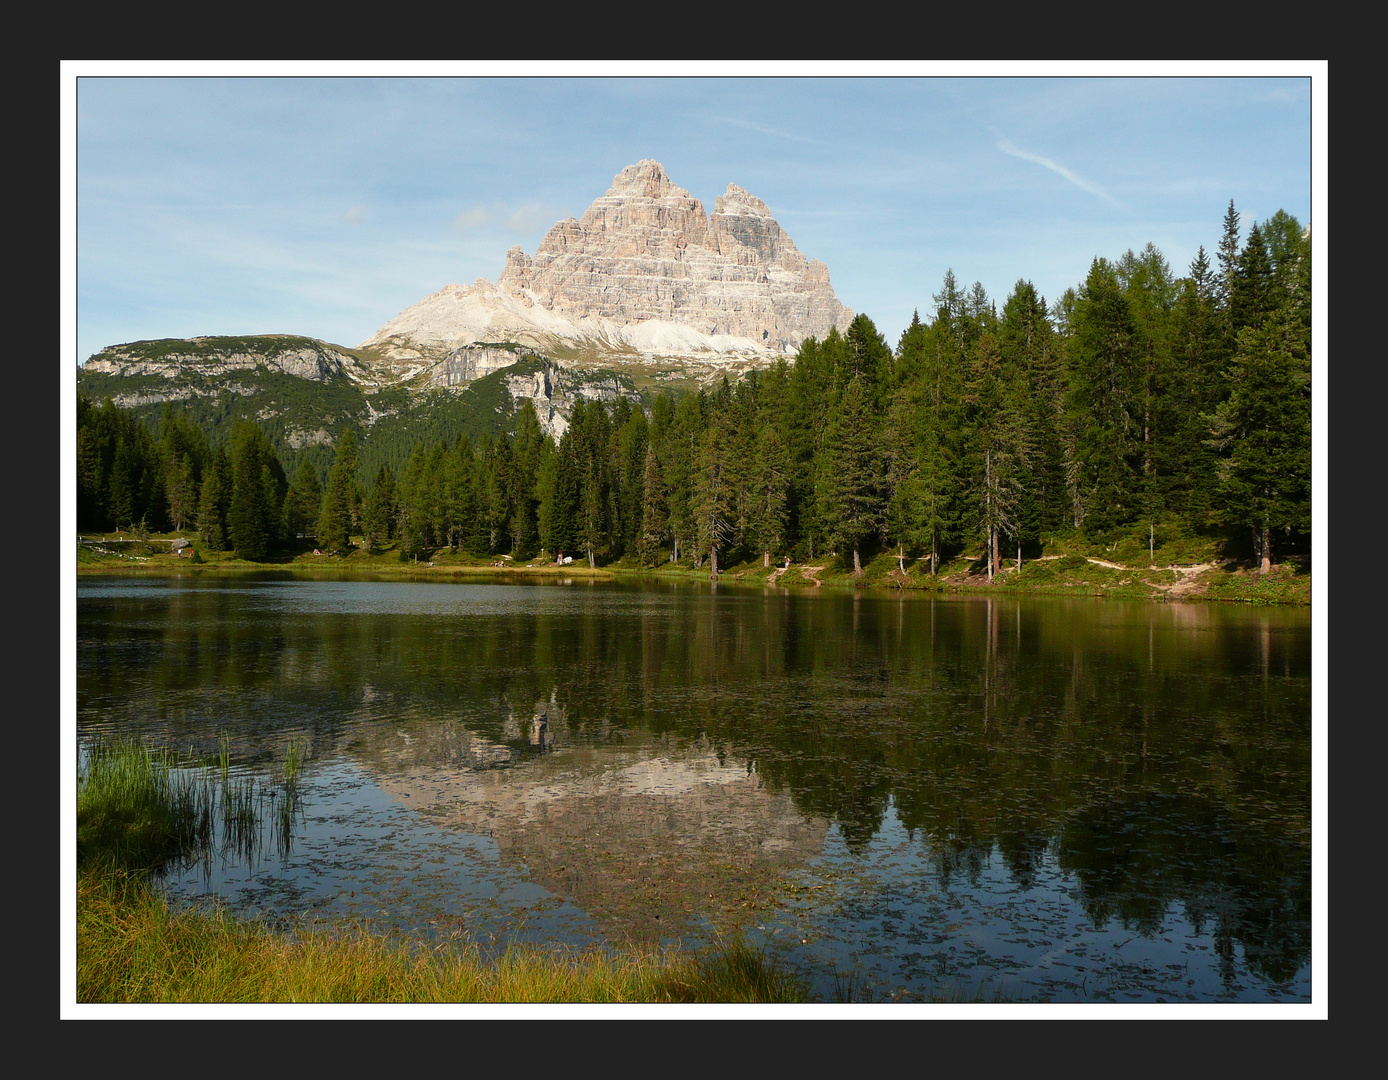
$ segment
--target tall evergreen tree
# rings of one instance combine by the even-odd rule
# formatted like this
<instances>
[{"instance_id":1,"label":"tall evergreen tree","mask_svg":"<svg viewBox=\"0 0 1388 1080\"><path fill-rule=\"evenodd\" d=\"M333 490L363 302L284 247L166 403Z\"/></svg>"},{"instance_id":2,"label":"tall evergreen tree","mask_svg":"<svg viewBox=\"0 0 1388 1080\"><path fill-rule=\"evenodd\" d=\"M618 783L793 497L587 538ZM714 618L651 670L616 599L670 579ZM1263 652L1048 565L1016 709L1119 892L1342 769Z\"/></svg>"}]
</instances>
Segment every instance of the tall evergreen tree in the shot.
<instances>
[{"instance_id":1,"label":"tall evergreen tree","mask_svg":"<svg viewBox=\"0 0 1388 1080\"><path fill-rule=\"evenodd\" d=\"M231 462L225 447L218 447L205 471L200 491L198 515L199 535L204 545L211 551L221 551L228 549L228 534L227 517L230 505L233 477Z\"/></svg>"},{"instance_id":2,"label":"tall evergreen tree","mask_svg":"<svg viewBox=\"0 0 1388 1080\"><path fill-rule=\"evenodd\" d=\"M654 445L649 442L646 448L642 487L641 522L638 550L640 562L643 567L654 567L659 561L661 548L668 529L669 512L664 483Z\"/></svg>"},{"instance_id":3,"label":"tall evergreen tree","mask_svg":"<svg viewBox=\"0 0 1388 1080\"><path fill-rule=\"evenodd\" d=\"M284 529L286 537L292 542L305 534L312 534L322 507L322 488L317 469L306 459L301 461L295 472L285 499L284 508Z\"/></svg>"},{"instance_id":4,"label":"tall evergreen tree","mask_svg":"<svg viewBox=\"0 0 1388 1080\"><path fill-rule=\"evenodd\" d=\"M1076 464L1084 525L1100 535L1137 517L1141 510L1142 417L1144 405L1137 328L1112 266L1102 259L1095 259L1075 308L1068 350L1070 377L1067 408L1076 436Z\"/></svg>"},{"instance_id":5,"label":"tall evergreen tree","mask_svg":"<svg viewBox=\"0 0 1388 1080\"><path fill-rule=\"evenodd\" d=\"M1261 573L1271 568L1273 541L1278 532L1310 531L1310 366L1294 354L1294 347L1271 318L1258 327L1246 327L1239 335L1238 350L1231 373L1232 392L1216 414L1215 437L1228 455L1223 467L1223 504L1231 524L1237 522L1250 530Z\"/></svg>"},{"instance_id":6,"label":"tall evergreen tree","mask_svg":"<svg viewBox=\"0 0 1388 1080\"><path fill-rule=\"evenodd\" d=\"M790 478L790 463L785 441L775 428L768 426L762 429L757 440L750 488L749 535L763 553L763 566L770 566L771 552L782 550L785 543L788 519L787 501Z\"/></svg>"},{"instance_id":7,"label":"tall evergreen tree","mask_svg":"<svg viewBox=\"0 0 1388 1080\"><path fill-rule=\"evenodd\" d=\"M262 430L254 422L242 421L233 429L231 445L232 489L227 518L229 539L238 558L254 561L264 560L277 537L277 523L282 509L275 472L282 476L282 470Z\"/></svg>"},{"instance_id":8,"label":"tall evergreen tree","mask_svg":"<svg viewBox=\"0 0 1388 1080\"><path fill-rule=\"evenodd\" d=\"M378 551L385 547L393 534L393 525L396 518L396 507L394 478L389 466L383 463L379 467L376 481L363 506L363 523L364 543L369 551Z\"/></svg>"},{"instance_id":9,"label":"tall evergreen tree","mask_svg":"<svg viewBox=\"0 0 1388 1080\"><path fill-rule=\"evenodd\" d=\"M715 581L719 573L718 554L729 546L733 533L734 492L728 468L731 449L726 412L715 412L702 436L695 466L692 499L697 542L696 561L707 551L710 558L710 575Z\"/></svg>"},{"instance_id":10,"label":"tall evergreen tree","mask_svg":"<svg viewBox=\"0 0 1388 1080\"><path fill-rule=\"evenodd\" d=\"M1234 281L1240 249L1240 217L1231 199L1223 220L1223 230L1216 252L1219 268L1215 294L1215 303L1225 322L1226 332L1232 333L1229 329L1231 314L1231 300L1234 290Z\"/></svg>"},{"instance_id":11,"label":"tall evergreen tree","mask_svg":"<svg viewBox=\"0 0 1388 1080\"><path fill-rule=\"evenodd\" d=\"M882 489L882 463L865 379L855 376L845 389L828 434L821 491L824 502L824 515L833 543L852 549L854 576L861 576L861 548L881 530L885 502Z\"/></svg>"},{"instance_id":12,"label":"tall evergreen tree","mask_svg":"<svg viewBox=\"0 0 1388 1080\"><path fill-rule=\"evenodd\" d=\"M1021 372L1003 362L995 337L985 332L972 351L966 395L970 419L970 454L973 464L976 519L984 544L990 582L1001 568L1001 543L1004 536L1020 539L1024 498L1031 455L1031 443L1027 420L1025 380Z\"/></svg>"},{"instance_id":13,"label":"tall evergreen tree","mask_svg":"<svg viewBox=\"0 0 1388 1080\"><path fill-rule=\"evenodd\" d=\"M348 430L339 440L328 482L323 491L315 533L319 547L330 552L345 553L351 549L350 539L356 458L355 437Z\"/></svg>"}]
</instances>

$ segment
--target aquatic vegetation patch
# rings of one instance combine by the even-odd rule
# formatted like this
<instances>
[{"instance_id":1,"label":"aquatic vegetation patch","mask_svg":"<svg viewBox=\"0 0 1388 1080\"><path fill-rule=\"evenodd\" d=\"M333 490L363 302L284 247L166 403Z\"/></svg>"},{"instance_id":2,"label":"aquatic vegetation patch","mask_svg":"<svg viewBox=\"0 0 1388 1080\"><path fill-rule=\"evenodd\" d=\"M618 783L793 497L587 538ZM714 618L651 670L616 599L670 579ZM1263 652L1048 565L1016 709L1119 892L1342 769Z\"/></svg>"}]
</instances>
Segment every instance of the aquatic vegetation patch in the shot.
<instances>
[{"instance_id":1,"label":"aquatic vegetation patch","mask_svg":"<svg viewBox=\"0 0 1388 1080\"><path fill-rule=\"evenodd\" d=\"M93 743L79 774L77 821L78 865L101 859L126 866L152 869L181 854L203 850L211 843L216 794L208 776L181 768L169 752L147 748L131 740Z\"/></svg>"}]
</instances>

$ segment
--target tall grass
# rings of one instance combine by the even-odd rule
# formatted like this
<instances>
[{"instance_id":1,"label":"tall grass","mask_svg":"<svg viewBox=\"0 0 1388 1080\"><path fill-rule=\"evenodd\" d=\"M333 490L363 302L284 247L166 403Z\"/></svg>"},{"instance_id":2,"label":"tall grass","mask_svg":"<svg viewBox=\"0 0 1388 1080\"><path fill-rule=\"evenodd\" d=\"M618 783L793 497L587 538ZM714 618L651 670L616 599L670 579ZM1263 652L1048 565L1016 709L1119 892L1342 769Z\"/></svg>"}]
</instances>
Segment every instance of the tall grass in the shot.
<instances>
[{"instance_id":1,"label":"tall grass","mask_svg":"<svg viewBox=\"0 0 1388 1080\"><path fill-rule=\"evenodd\" d=\"M79 874L77 985L79 1000L87 1002L585 1003L800 1002L807 996L800 980L742 943L701 954L633 951L620 954L515 948L490 961L473 946L448 944L432 951L354 929L341 935L309 930L292 936L215 911L173 911L139 876L116 872Z\"/></svg>"},{"instance_id":2,"label":"tall grass","mask_svg":"<svg viewBox=\"0 0 1388 1080\"><path fill-rule=\"evenodd\" d=\"M130 740L98 741L88 748L79 771L77 826L79 866L96 859L131 870L154 871L169 863L186 865L222 854L253 863L260 853L264 828L258 803L277 793L251 776L237 776L230 771L230 741L223 737L214 765L179 759L167 750L148 748ZM281 853L288 851L297 815L280 813L274 824ZM287 781L285 802L298 807L297 787Z\"/></svg>"},{"instance_id":3,"label":"tall grass","mask_svg":"<svg viewBox=\"0 0 1388 1080\"><path fill-rule=\"evenodd\" d=\"M77 822L79 866L97 858L134 869L154 869L171 859L207 852L213 844L217 789L205 773L182 768L167 751L146 748L130 741L97 742L88 749L85 765L79 775Z\"/></svg>"}]
</instances>

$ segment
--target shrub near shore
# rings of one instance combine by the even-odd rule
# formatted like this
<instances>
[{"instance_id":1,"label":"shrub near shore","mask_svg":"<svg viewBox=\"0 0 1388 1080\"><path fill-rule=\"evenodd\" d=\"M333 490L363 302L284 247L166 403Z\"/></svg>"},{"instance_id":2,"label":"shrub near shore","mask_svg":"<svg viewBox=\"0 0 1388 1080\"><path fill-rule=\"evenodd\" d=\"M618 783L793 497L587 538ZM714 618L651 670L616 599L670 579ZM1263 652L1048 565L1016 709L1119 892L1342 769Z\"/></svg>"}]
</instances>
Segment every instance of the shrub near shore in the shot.
<instances>
[{"instance_id":1,"label":"shrub near shore","mask_svg":"<svg viewBox=\"0 0 1388 1080\"><path fill-rule=\"evenodd\" d=\"M150 884L151 870L208 842L217 799L215 770L180 768L170 757L126 743L94 747L78 787L77 993L79 1002L330 1002L334 1003L585 1002L593 1003L794 1002L807 1000L802 982L739 941L701 953L632 951L615 953L513 948L497 959L487 959L473 944L445 940L432 949L419 942L402 942L355 927L300 926L290 933L234 917L221 910L173 910Z\"/></svg>"}]
</instances>

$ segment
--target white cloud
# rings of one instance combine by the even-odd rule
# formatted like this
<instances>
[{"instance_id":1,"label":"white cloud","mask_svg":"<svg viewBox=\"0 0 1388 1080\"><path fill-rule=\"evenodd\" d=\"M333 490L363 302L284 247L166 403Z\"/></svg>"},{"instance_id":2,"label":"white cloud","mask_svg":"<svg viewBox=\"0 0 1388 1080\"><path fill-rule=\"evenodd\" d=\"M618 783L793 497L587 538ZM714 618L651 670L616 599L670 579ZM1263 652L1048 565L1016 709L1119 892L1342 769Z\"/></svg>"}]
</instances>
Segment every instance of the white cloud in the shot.
<instances>
[{"instance_id":1,"label":"white cloud","mask_svg":"<svg viewBox=\"0 0 1388 1080\"><path fill-rule=\"evenodd\" d=\"M364 218L366 207L362 204L357 204L346 210L341 216L341 220L352 225L357 225L361 224Z\"/></svg>"},{"instance_id":2,"label":"white cloud","mask_svg":"<svg viewBox=\"0 0 1388 1080\"><path fill-rule=\"evenodd\" d=\"M516 207L508 207L504 202L496 201L489 206L479 204L457 215L452 222L453 227L464 230L481 229L498 227L505 231L526 233L550 224L558 218L555 211L536 202L529 203Z\"/></svg>"},{"instance_id":3,"label":"white cloud","mask_svg":"<svg viewBox=\"0 0 1388 1080\"><path fill-rule=\"evenodd\" d=\"M997 146L1000 151L1011 156L1034 163L1054 172L1081 189L1115 205L1121 205L1102 186L1076 173L1072 170L1050 159L1021 149L1005 138L999 138Z\"/></svg>"},{"instance_id":4,"label":"white cloud","mask_svg":"<svg viewBox=\"0 0 1388 1080\"><path fill-rule=\"evenodd\" d=\"M480 228L492 224L496 219L494 211L481 206L474 206L473 208L457 215L454 219L452 224L456 227L464 229Z\"/></svg>"},{"instance_id":5,"label":"white cloud","mask_svg":"<svg viewBox=\"0 0 1388 1080\"><path fill-rule=\"evenodd\" d=\"M528 203L512 211L506 218L506 224L509 229L519 232L527 232L553 223L556 219L556 214L538 203Z\"/></svg>"},{"instance_id":6,"label":"white cloud","mask_svg":"<svg viewBox=\"0 0 1388 1080\"><path fill-rule=\"evenodd\" d=\"M774 128L752 122L742 118L731 116L712 116L710 119L756 133L787 140L815 144L822 144L822 140L781 129Z\"/></svg>"}]
</instances>

